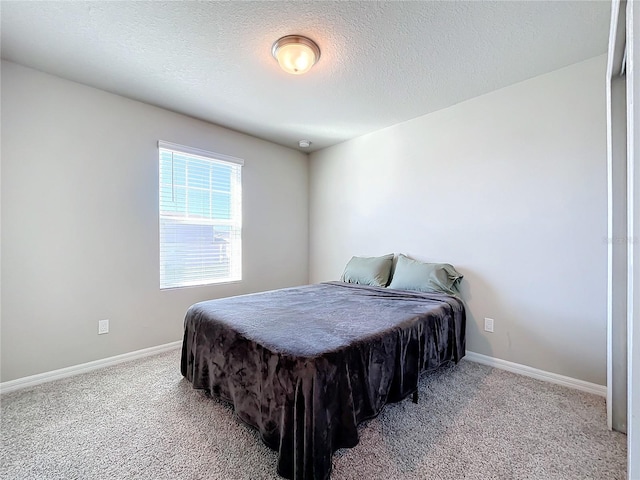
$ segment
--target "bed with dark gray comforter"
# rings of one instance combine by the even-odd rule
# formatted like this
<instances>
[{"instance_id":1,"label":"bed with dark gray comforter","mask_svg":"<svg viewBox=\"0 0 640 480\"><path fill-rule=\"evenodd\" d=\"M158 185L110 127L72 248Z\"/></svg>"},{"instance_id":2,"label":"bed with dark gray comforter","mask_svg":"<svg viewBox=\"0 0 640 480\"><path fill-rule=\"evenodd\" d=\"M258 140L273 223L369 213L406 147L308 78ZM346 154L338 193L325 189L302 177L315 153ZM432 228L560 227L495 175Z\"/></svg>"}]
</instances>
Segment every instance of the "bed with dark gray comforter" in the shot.
<instances>
[{"instance_id":1,"label":"bed with dark gray comforter","mask_svg":"<svg viewBox=\"0 0 640 480\"><path fill-rule=\"evenodd\" d=\"M324 480L330 476L333 452L339 448L352 447L358 443L357 425L364 420L376 416L387 403L396 402L417 391L419 374L451 361L457 362L465 355L465 312L463 304L458 298L444 294L412 292L334 282L330 282L202 302L191 306L186 315L181 364L181 372L197 389L203 389L232 403L238 418L258 429L264 443L278 452L278 473L286 478Z\"/></svg>"}]
</instances>

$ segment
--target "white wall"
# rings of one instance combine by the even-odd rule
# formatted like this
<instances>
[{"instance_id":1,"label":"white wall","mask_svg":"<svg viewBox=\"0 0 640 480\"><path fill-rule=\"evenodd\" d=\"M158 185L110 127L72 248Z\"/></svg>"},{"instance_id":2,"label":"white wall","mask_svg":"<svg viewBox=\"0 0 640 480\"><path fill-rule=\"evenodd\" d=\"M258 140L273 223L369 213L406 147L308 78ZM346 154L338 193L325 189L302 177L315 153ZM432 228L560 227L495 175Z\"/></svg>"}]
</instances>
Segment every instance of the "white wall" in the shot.
<instances>
[{"instance_id":1,"label":"white wall","mask_svg":"<svg viewBox=\"0 0 640 480\"><path fill-rule=\"evenodd\" d=\"M181 339L184 314L189 305L200 300L308 283L308 160L305 154L197 120L2 61L2 101L1 253L2 257L1 326L1 381L9 380ZM243 158L243 282L234 284L159 291L157 143L159 139ZM110 318L111 333L97 336L97 320Z\"/></svg>"},{"instance_id":2,"label":"white wall","mask_svg":"<svg viewBox=\"0 0 640 480\"><path fill-rule=\"evenodd\" d=\"M337 279L351 255L376 255L399 251L423 260L451 262L464 273L463 294L468 306L468 350L595 383L606 383L607 201L605 80L605 55L491 93L312 154L310 176L310 281ZM495 318L495 334L482 331L483 317Z\"/></svg>"}]
</instances>

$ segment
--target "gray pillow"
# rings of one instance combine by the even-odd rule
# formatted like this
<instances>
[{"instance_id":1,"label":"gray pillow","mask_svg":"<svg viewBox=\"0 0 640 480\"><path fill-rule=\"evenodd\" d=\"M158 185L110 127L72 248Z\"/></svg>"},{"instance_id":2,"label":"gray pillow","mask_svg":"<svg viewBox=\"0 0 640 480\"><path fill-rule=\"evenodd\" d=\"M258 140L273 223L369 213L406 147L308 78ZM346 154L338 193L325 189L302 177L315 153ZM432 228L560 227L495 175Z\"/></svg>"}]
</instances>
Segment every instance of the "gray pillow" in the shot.
<instances>
[{"instance_id":1,"label":"gray pillow","mask_svg":"<svg viewBox=\"0 0 640 480\"><path fill-rule=\"evenodd\" d=\"M341 279L344 282L367 285L384 287L388 284L394 256L392 253L381 257L358 257L354 256L347 264Z\"/></svg>"},{"instance_id":2,"label":"gray pillow","mask_svg":"<svg viewBox=\"0 0 640 480\"><path fill-rule=\"evenodd\" d=\"M463 276L452 265L443 263L425 263L414 260L400 254L396 266L391 283L388 287L393 289L412 290L427 292L441 292L453 295L458 294L458 285Z\"/></svg>"}]
</instances>

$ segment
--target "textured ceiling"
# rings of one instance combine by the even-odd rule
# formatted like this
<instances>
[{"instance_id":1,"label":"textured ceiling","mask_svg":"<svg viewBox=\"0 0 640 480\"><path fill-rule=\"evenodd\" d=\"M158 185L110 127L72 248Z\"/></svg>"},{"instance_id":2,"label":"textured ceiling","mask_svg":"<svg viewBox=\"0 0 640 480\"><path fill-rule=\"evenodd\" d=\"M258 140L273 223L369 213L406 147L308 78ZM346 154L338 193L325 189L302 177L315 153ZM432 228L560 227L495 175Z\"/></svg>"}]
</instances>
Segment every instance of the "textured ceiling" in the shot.
<instances>
[{"instance_id":1,"label":"textured ceiling","mask_svg":"<svg viewBox=\"0 0 640 480\"><path fill-rule=\"evenodd\" d=\"M2 57L40 70L264 138L294 148L300 138L312 140L312 151L458 103L465 100L606 52L610 11L609 1L397 2L24 2L0 2ZM299 77L282 72L270 52L273 41L286 34L305 34L317 42L323 52L320 60L308 74Z\"/></svg>"}]
</instances>

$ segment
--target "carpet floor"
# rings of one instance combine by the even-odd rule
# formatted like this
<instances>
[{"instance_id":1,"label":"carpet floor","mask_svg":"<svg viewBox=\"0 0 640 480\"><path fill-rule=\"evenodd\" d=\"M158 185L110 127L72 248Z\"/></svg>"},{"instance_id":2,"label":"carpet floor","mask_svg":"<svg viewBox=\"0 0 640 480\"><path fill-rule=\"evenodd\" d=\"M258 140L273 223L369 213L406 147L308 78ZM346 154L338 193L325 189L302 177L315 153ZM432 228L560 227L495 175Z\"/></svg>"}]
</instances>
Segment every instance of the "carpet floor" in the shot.
<instances>
[{"instance_id":1,"label":"carpet floor","mask_svg":"<svg viewBox=\"0 0 640 480\"><path fill-rule=\"evenodd\" d=\"M179 354L178 350L3 395L1 399L0 479L155 479L179 480L212 479L237 480L276 479L276 453L262 444L255 431L234 418L230 406L193 389L179 374ZM607 430L604 398L535 380L467 361L421 377L419 404L413 404L410 399L385 407L380 416L359 426L360 442L355 448L340 450L334 454L332 480L363 479L450 479L623 480L626 476L626 436Z\"/></svg>"}]
</instances>

